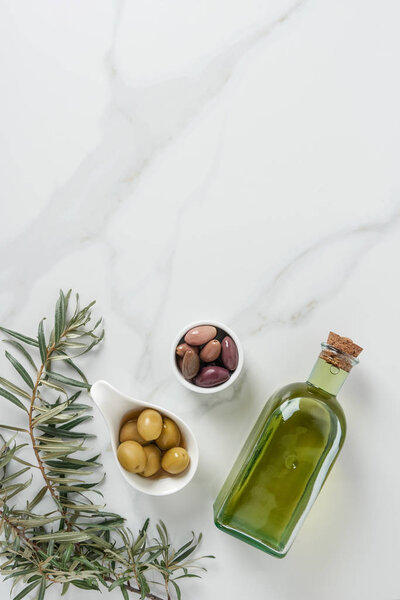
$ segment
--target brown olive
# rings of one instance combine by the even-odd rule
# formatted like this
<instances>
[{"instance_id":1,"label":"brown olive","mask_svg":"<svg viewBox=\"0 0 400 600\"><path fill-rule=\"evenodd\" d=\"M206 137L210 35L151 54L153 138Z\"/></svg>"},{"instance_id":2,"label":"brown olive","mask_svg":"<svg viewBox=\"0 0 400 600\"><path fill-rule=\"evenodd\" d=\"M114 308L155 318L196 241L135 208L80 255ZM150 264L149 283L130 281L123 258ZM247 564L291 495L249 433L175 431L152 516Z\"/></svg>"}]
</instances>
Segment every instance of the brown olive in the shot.
<instances>
[{"instance_id":1,"label":"brown olive","mask_svg":"<svg viewBox=\"0 0 400 600\"><path fill-rule=\"evenodd\" d=\"M198 353L193 350L187 350L182 360L182 364L181 369L182 374L185 379L190 380L196 376L200 368L200 361Z\"/></svg>"},{"instance_id":2,"label":"brown olive","mask_svg":"<svg viewBox=\"0 0 400 600\"><path fill-rule=\"evenodd\" d=\"M128 471L134 473L142 473L146 465L146 455L144 449L137 441L127 440L120 444L117 451L117 457L122 467Z\"/></svg>"},{"instance_id":3,"label":"brown olive","mask_svg":"<svg viewBox=\"0 0 400 600\"><path fill-rule=\"evenodd\" d=\"M143 472L141 474L145 477L151 477L159 471L161 464L161 453L158 447L153 444L149 444L151 445L144 446L143 449L146 455L147 462Z\"/></svg>"},{"instance_id":4,"label":"brown olive","mask_svg":"<svg viewBox=\"0 0 400 600\"><path fill-rule=\"evenodd\" d=\"M119 439L121 443L130 440L135 441L142 444L146 441L142 437L138 432L137 427L137 421L135 418L134 420L130 420L123 424L120 430Z\"/></svg>"},{"instance_id":5,"label":"brown olive","mask_svg":"<svg viewBox=\"0 0 400 600\"><path fill-rule=\"evenodd\" d=\"M144 409L140 414L137 421L137 427L139 433L145 441L150 441L154 440L160 436L162 429L162 418L159 412L155 410L151 409Z\"/></svg>"},{"instance_id":6,"label":"brown olive","mask_svg":"<svg viewBox=\"0 0 400 600\"><path fill-rule=\"evenodd\" d=\"M208 342L202 349L200 353L200 359L205 362L212 362L216 360L219 356L221 352L221 344L218 339L213 339Z\"/></svg>"},{"instance_id":7,"label":"brown olive","mask_svg":"<svg viewBox=\"0 0 400 600\"><path fill-rule=\"evenodd\" d=\"M168 450L164 455L161 462L161 465L164 470L171 474L178 474L184 471L187 467L190 461L189 456L187 452L184 448L180 447L175 447Z\"/></svg>"},{"instance_id":8,"label":"brown olive","mask_svg":"<svg viewBox=\"0 0 400 600\"><path fill-rule=\"evenodd\" d=\"M156 439L156 443L158 447L162 450L167 450L175 446L175 447L179 445L181 437L179 428L174 421L164 416L161 435Z\"/></svg>"},{"instance_id":9,"label":"brown olive","mask_svg":"<svg viewBox=\"0 0 400 600\"><path fill-rule=\"evenodd\" d=\"M176 349L176 353L178 357L183 357L187 350L192 350L198 354L200 352L199 351L198 347L187 345L189 344L183 343L181 344L179 344Z\"/></svg>"}]
</instances>

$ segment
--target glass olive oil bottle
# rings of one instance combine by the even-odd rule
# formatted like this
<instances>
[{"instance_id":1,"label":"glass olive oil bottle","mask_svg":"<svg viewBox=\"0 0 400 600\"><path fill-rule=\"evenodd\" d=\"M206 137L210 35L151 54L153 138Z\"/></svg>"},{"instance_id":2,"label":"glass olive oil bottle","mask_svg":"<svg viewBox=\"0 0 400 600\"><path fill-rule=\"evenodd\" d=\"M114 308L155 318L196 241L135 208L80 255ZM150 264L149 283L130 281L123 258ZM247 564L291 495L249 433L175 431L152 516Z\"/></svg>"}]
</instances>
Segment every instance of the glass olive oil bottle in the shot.
<instances>
[{"instance_id":1,"label":"glass olive oil bottle","mask_svg":"<svg viewBox=\"0 0 400 600\"><path fill-rule=\"evenodd\" d=\"M242 540L277 557L284 557L315 500L344 442L346 427L344 414L336 398L352 367L358 363L357 357L362 349L350 340L330 332L327 343L322 343L322 350L307 382L290 384L277 391L268 401L243 447L214 504L214 517L217 527Z\"/></svg>"}]
</instances>

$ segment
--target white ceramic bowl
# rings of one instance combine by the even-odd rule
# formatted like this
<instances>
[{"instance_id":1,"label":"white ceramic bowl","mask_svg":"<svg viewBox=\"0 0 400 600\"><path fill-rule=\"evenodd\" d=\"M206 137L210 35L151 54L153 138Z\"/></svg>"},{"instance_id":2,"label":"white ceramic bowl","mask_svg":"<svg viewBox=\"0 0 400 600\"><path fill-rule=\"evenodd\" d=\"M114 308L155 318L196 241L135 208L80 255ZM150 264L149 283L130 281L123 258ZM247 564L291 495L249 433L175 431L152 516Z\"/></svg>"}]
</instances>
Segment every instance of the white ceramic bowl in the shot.
<instances>
[{"instance_id":1,"label":"white ceramic bowl","mask_svg":"<svg viewBox=\"0 0 400 600\"><path fill-rule=\"evenodd\" d=\"M199 454L197 442L192 431L177 415L162 407L135 399L122 393L105 381L100 380L93 384L90 391L93 400L102 413L109 430L112 449L115 461L123 477L134 488L149 495L160 496L174 493L185 487L193 477L197 469ZM152 408L175 421L180 429L185 441L185 446L190 457L189 467L181 474L154 479L149 479L127 471L121 466L117 458L117 450L119 443L119 431L123 417L132 410L141 410L148 408Z\"/></svg>"},{"instance_id":2,"label":"white ceramic bowl","mask_svg":"<svg viewBox=\"0 0 400 600\"><path fill-rule=\"evenodd\" d=\"M171 349L170 357L172 370L179 382L188 389L197 393L204 394L211 394L223 391L233 384L238 378L242 370L243 364L243 349L240 341L236 334L226 325L221 322L213 320L203 320L190 323L180 331L174 340ZM208 388L197 386L184 378L177 364L176 355L176 348L180 341L189 330L200 325L211 325L224 331L232 338L236 345L238 350L238 364L236 369L227 381L220 385Z\"/></svg>"}]
</instances>

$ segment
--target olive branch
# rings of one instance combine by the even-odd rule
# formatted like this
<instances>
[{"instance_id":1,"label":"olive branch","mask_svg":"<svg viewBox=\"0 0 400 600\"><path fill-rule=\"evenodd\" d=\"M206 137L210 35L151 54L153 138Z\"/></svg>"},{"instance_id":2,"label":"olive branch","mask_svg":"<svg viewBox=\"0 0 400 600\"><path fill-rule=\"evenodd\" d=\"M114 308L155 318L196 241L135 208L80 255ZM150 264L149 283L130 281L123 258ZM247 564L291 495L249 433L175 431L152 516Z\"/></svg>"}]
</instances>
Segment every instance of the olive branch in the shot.
<instances>
[{"instance_id":1,"label":"olive branch","mask_svg":"<svg viewBox=\"0 0 400 600\"><path fill-rule=\"evenodd\" d=\"M103 505L94 503L92 494L102 495L98 488L105 477L93 481L91 477L101 466L98 455L88 456L87 439L96 437L77 428L92 418L89 413L92 407L81 399L81 393L90 391L90 384L74 360L93 349L104 337L101 318L91 327L93 301L80 310L78 294L73 314L69 315L70 291L66 294L60 291L55 310L54 327L46 340L43 318L39 323L37 337L33 338L2 327L1 331L8 336L5 341L16 349L26 366L7 350L4 354L23 381L18 385L0 376L0 395L22 411L26 420L24 428L0 423L0 429L13 432L8 441L0 434L0 551L0 570L5 580L13 579L13 587L23 581L24 587L12 599L19 600L32 592L37 600L43 600L47 588L61 583L63 596L72 585L83 590L120 589L124 600L128 600L130 592L151 600L163 600L152 590L161 585L167 599L174 593L177 599L181 599L180 579L200 576L192 570L206 570L191 559L202 537L193 536L177 550L172 547L167 529L161 520L156 526L157 536L150 538L148 518L136 537L124 524L124 517L105 510ZM42 478L42 488L23 505L15 503L34 480L34 474ZM35 464L21 458L21 450L31 448ZM69 377L71 370L78 378ZM79 388L73 394L71 388Z\"/></svg>"}]
</instances>

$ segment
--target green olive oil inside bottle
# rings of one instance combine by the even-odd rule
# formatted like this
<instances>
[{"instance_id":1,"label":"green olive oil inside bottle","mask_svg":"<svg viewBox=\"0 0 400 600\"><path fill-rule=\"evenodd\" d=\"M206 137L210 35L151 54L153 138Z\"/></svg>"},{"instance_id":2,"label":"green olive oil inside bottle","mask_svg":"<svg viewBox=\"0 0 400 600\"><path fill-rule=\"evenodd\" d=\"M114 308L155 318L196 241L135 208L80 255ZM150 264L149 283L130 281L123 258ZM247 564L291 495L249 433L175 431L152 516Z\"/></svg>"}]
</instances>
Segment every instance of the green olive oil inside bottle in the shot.
<instances>
[{"instance_id":1,"label":"green olive oil inside bottle","mask_svg":"<svg viewBox=\"0 0 400 600\"><path fill-rule=\"evenodd\" d=\"M322 351L307 382L291 384L282 388L271 397L262 412L237 459L214 504L214 517L216 526L230 534L277 557L285 556L320 490L343 444L346 431L345 417L336 397L362 349L351 341L331 332L327 344L322 344Z\"/></svg>"}]
</instances>

